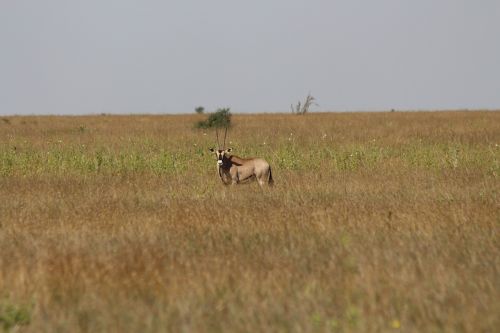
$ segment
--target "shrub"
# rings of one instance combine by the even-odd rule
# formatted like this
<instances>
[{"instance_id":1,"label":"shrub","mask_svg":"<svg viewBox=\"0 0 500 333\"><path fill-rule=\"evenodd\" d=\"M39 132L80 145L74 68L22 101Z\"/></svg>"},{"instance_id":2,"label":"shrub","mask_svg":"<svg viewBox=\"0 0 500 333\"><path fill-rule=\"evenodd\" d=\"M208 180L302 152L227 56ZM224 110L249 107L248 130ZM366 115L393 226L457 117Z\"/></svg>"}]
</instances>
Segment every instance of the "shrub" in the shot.
<instances>
[{"instance_id":1,"label":"shrub","mask_svg":"<svg viewBox=\"0 0 500 333\"><path fill-rule=\"evenodd\" d=\"M13 328L17 326L24 325L28 325L31 320L31 316L29 308L21 306L16 306L9 304L4 305L0 304L0 324L4 331L6 332Z\"/></svg>"},{"instance_id":2,"label":"shrub","mask_svg":"<svg viewBox=\"0 0 500 333\"><path fill-rule=\"evenodd\" d=\"M226 127L230 127L231 117L230 108L221 108L219 109L213 113L209 114L208 119L201 121L197 122L196 125L197 128L207 128Z\"/></svg>"},{"instance_id":3,"label":"shrub","mask_svg":"<svg viewBox=\"0 0 500 333\"><path fill-rule=\"evenodd\" d=\"M195 108L195 112L198 114L203 114L205 109L204 108L203 106L199 106Z\"/></svg>"}]
</instances>

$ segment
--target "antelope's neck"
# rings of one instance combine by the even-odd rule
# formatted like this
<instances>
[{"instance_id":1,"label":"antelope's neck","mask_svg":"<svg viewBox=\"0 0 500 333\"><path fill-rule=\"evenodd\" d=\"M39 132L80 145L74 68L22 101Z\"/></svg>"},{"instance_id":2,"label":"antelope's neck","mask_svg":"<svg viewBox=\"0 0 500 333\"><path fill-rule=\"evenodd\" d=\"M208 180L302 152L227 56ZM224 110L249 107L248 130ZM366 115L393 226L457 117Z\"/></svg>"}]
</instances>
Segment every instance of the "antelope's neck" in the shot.
<instances>
[{"instance_id":1,"label":"antelope's neck","mask_svg":"<svg viewBox=\"0 0 500 333\"><path fill-rule=\"evenodd\" d=\"M232 156L227 157L225 156L222 160L222 165L218 165L218 167L228 171L231 167L233 165Z\"/></svg>"}]
</instances>

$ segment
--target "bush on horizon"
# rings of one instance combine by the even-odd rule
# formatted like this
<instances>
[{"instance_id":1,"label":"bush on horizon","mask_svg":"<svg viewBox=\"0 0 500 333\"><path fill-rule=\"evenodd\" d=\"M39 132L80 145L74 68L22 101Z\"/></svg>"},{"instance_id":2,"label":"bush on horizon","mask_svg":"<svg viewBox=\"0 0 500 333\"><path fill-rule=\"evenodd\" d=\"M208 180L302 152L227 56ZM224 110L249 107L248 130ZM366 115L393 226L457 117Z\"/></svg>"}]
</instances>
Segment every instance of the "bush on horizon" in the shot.
<instances>
[{"instance_id":1,"label":"bush on horizon","mask_svg":"<svg viewBox=\"0 0 500 333\"><path fill-rule=\"evenodd\" d=\"M231 117L230 108L219 108L214 113L210 113L206 120L198 121L195 125L196 128L206 129L211 128L230 127L231 121Z\"/></svg>"}]
</instances>

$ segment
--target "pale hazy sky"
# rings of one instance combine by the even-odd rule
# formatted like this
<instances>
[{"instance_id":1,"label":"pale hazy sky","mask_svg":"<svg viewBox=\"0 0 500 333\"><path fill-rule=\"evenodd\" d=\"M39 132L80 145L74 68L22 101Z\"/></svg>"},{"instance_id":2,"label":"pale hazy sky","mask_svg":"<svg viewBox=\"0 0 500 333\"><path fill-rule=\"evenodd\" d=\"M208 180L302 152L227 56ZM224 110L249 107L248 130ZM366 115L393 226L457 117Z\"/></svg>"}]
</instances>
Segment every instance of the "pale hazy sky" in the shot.
<instances>
[{"instance_id":1,"label":"pale hazy sky","mask_svg":"<svg viewBox=\"0 0 500 333\"><path fill-rule=\"evenodd\" d=\"M233 112L289 112L290 104L310 93L318 99L317 111L413 109L500 108L500 0L257 0L249 1L227 0L195 1L133 0L0 0L0 114L174 113L193 112L195 106L202 105L208 110L229 106Z\"/></svg>"}]
</instances>

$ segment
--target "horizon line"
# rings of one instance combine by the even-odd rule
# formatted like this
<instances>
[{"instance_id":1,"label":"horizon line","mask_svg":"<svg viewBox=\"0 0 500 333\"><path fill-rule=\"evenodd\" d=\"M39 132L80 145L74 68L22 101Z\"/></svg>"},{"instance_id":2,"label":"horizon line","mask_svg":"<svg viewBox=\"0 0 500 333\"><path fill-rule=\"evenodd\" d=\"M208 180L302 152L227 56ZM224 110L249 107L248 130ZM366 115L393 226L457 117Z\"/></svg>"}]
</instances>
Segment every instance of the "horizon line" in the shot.
<instances>
[{"instance_id":1,"label":"horizon line","mask_svg":"<svg viewBox=\"0 0 500 333\"><path fill-rule=\"evenodd\" d=\"M40 117L48 116L61 117L65 116L69 117L88 116L175 116L198 115L204 115L213 113L217 111L210 112L205 112L201 114L197 114L196 112L162 113L158 112L130 113L109 112L91 113L66 114L64 113L16 114L0 114L0 117L31 117L42 116ZM433 109L394 109L378 110L342 110L320 111L310 111L305 114L345 113L394 113L398 112L402 113L421 112L499 112L500 108L481 108ZM235 112L231 111L231 115L298 115L291 112L277 111L249 112Z\"/></svg>"}]
</instances>

